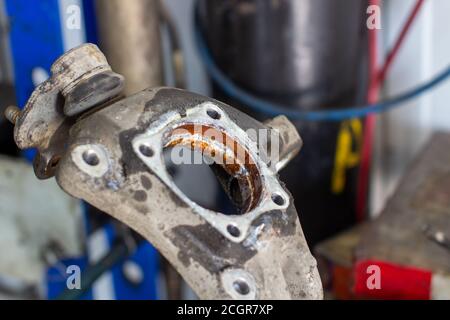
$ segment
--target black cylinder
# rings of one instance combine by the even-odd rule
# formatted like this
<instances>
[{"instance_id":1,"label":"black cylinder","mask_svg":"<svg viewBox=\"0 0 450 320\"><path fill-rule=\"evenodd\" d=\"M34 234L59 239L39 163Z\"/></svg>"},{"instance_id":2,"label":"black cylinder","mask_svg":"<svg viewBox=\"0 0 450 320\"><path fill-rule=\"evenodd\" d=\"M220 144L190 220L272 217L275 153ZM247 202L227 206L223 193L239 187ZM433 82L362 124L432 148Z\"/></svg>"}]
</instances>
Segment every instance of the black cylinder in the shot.
<instances>
[{"instance_id":1,"label":"black cylinder","mask_svg":"<svg viewBox=\"0 0 450 320\"><path fill-rule=\"evenodd\" d=\"M201 0L199 8L202 28L216 63L235 83L254 94L267 100L288 105L299 110L316 110L341 107L365 102L367 83L367 33L365 13L368 3L364 0ZM282 173L282 178L294 196L306 237L312 246L318 242L355 223L356 184L359 150L362 131L360 119L341 123L296 121L296 125L304 141L304 147L301 153ZM226 101L261 119L268 118L263 114L256 114L249 108L229 98L215 85L215 97Z\"/></svg>"}]
</instances>

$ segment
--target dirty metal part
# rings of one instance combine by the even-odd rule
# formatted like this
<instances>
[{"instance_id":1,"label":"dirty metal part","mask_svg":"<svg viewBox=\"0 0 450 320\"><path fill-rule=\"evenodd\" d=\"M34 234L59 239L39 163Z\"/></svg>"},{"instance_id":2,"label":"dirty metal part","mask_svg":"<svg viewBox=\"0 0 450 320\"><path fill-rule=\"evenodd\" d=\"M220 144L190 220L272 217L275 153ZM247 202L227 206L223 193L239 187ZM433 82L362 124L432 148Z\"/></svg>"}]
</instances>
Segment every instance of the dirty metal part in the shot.
<instances>
[{"instance_id":1,"label":"dirty metal part","mask_svg":"<svg viewBox=\"0 0 450 320\"><path fill-rule=\"evenodd\" d=\"M229 106L215 100L182 90L167 88L151 88L120 100L116 100L83 115L76 121L71 122L62 134L55 130L41 137L40 143L48 146L53 139L64 140L64 145L55 151L61 157L54 169L57 182L70 195L83 199L129 226L150 241L180 273L201 299L322 299L322 288L315 261L310 252L302 231L292 197L278 178L278 170L301 148L301 139L286 118L278 118L265 125ZM224 185L233 186L239 191L226 190L231 195L239 195L241 206L235 215L227 215L206 209L189 199L176 185L168 173L163 158L163 150L182 146L201 152L207 158L222 168L223 176L235 182ZM34 118L22 116L16 124L16 139L21 147L34 146L33 136L21 136L24 127L29 128ZM52 113L54 105L28 104L44 114ZM32 97L37 100L48 93L38 88ZM54 129L56 124L49 120L45 127ZM67 120L53 117L60 124ZM27 110L28 114L35 112L32 108ZM79 59L90 59L85 54Z\"/></svg>"},{"instance_id":2,"label":"dirty metal part","mask_svg":"<svg viewBox=\"0 0 450 320\"><path fill-rule=\"evenodd\" d=\"M120 94L124 87L124 77L113 72L102 52L95 45L84 45L76 50L72 50L61 57L54 63L51 70L54 79L58 80L58 86L65 101L63 110L64 114L69 117L78 115L88 110L94 106L98 105Z\"/></svg>"},{"instance_id":3,"label":"dirty metal part","mask_svg":"<svg viewBox=\"0 0 450 320\"><path fill-rule=\"evenodd\" d=\"M7 117L16 125L14 135L17 146L22 149L36 148L39 152L34 162L34 169L38 178L45 179L52 177L68 135L68 131L79 115L119 95L124 85L123 77L113 72L102 52L94 44L86 44L70 51L57 60L51 68L51 77L46 81L36 88L22 112L18 113L16 109L10 108Z\"/></svg>"},{"instance_id":4,"label":"dirty metal part","mask_svg":"<svg viewBox=\"0 0 450 320\"><path fill-rule=\"evenodd\" d=\"M279 155L279 159L284 159L276 164L276 168L277 172L285 168L285 166L289 164L290 161L298 155L303 144L303 142L296 129L292 122L285 116L279 116L265 122L265 125L275 130L277 130L283 147L281 149L283 153Z\"/></svg>"},{"instance_id":5,"label":"dirty metal part","mask_svg":"<svg viewBox=\"0 0 450 320\"><path fill-rule=\"evenodd\" d=\"M21 113L20 109L16 106L8 106L5 111L4 114L5 114L5 118L13 124L15 124L17 120Z\"/></svg>"},{"instance_id":6,"label":"dirty metal part","mask_svg":"<svg viewBox=\"0 0 450 320\"><path fill-rule=\"evenodd\" d=\"M161 86L165 84L162 51L160 31L161 26L167 26L168 34L171 41L172 61L176 88L185 88L183 61L181 50L177 33L170 15L165 8L165 4L158 0L95 0L97 24L99 31L99 44L115 71L125 76L127 80L125 87L124 94L128 95L133 94L149 87ZM167 288L169 295L176 296L180 293L171 293L173 286ZM172 269L169 274L177 274Z\"/></svg>"}]
</instances>

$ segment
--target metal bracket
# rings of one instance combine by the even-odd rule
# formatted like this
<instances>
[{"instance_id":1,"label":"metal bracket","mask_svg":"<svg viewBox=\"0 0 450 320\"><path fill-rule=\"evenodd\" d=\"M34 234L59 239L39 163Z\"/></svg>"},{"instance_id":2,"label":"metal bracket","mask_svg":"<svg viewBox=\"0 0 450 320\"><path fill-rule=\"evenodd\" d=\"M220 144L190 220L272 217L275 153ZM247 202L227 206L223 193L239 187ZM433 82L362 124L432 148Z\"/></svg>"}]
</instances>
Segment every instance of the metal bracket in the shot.
<instances>
[{"instance_id":1,"label":"metal bracket","mask_svg":"<svg viewBox=\"0 0 450 320\"><path fill-rule=\"evenodd\" d=\"M121 76L112 73L103 57L95 47L88 45L75 49L57 61L52 78L33 94L24 113L14 116L16 140L21 148L38 146L41 153L50 150L52 156L59 156L51 171L61 188L74 197L81 198L131 227L152 243L173 265L202 299L322 299L322 289L315 262L306 243L292 197L278 179L277 172L301 149L301 139L287 118L278 117L264 124L221 102L179 89L165 88L148 89L126 98L117 97ZM189 199L173 182L164 163L163 151L174 147L186 147L199 151L223 170L224 174L219 178L225 190L239 205L239 211L232 216L206 209ZM99 74L109 76L110 91ZM50 177L49 171L38 171L37 176ZM70 99L74 92L87 99ZM101 65L94 64L96 58Z\"/></svg>"}]
</instances>

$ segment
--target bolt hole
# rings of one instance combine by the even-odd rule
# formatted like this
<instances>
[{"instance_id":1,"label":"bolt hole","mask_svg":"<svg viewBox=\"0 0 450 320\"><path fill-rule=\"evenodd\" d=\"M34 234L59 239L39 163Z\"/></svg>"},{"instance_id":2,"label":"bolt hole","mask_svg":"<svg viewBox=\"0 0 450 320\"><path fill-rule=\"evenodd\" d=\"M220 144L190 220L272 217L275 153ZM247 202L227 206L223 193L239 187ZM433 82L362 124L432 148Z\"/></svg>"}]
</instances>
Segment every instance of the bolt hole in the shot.
<instances>
[{"instance_id":1,"label":"bolt hole","mask_svg":"<svg viewBox=\"0 0 450 320\"><path fill-rule=\"evenodd\" d=\"M221 117L220 113L212 109L210 109L207 111L207 115L211 118L215 120L219 120Z\"/></svg>"},{"instance_id":2,"label":"bolt hole","mask_svg":"<svg viewBox=\"0 0 450 320\"><path fill-rule=\"evenodd\" d=\"M233 225L228 225L227 228L228 233L232 236L236 238L238 238L239 237L241 233L238 227L237 227Z\"/></svg>"},{"instance_id":3,"label":"bolt hole","mask_svg":"<svg viewBox=\"0 0 450 320\"><path fill-rule=\"evenodd\" d=\"M99 165L100 161L100 160L96 152L92 150L88 150L83 153L82 157L86 164L87 164L90 166L95 166Z\"/></svg>"},{"instance_id":4,"label":"bolt hole","mask_svg":"<svg viewBox=\"0 0 450 320\"><path fill-rule=\"evenodd\" d=\"M54 169L55 168L57 167L60 161L61 157L59 156L55 156L51 159L50 163L50 167Z\"/></svg>"},{"instance_id":5,"label":"bolt hole","mask_svg":"<svg viewBox=\"0 0 450 320\"><path fill-rule=\"evenodd\" d=\"M139 148L140 153L146 157L152 157L154 156L154 152L152 148L146 145L142 144Z\"/></svg>"},{"instance_id":6,"label":"bolt hole","mask_svg":"<svg viewBox=\"0 0 450 320\"><path fill-rule=\"evenodd\" d=\"M272 196L272 200L275 204L279 206L283 206L285 203L285 199L281 196L277 194L273 194Z\"/></svg>"},{"instance_id":7,"label":"bolt hole","mask_svg":"<svg viewBox=\"0 0 450 320\"><path fill-rule=\"evenodd\" d=\"M235 291L241 295L248 295L250 292L250 288L248 284L243 280L237 280L233 283L233 287Z\"/></svg>"}]
</instances>

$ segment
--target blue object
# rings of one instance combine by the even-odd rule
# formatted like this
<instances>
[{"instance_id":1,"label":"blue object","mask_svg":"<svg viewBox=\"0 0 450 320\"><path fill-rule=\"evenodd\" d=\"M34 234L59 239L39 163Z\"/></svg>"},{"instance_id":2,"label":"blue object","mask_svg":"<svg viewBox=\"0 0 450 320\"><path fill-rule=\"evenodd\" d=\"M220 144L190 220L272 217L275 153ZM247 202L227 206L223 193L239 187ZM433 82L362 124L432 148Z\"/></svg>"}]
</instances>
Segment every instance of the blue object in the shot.
<instances>
[{"instance_id":1,"label":"blue object","mask_svg":"<svg viewBox=\"0 0 450 320\"><path fill-rule=\"evenodd\" d=\"M156 282L158 271L158 252L149 243L144 241L139 246L135 252L128 258L122 261L110 270L112 274L115 299L120 300L153 300L157 299ZM137 286L129 282L125 277L123 271L123 266L126 261L131 261L138 265L143 272L143 281ZM95 231L96 232L105 232L109 243L109 248L111 248L116 238L116 233L112 225L107 225L104 229ZM94 295L93 298L97 298Z\"/></svg>"},{"instance_id":2,"label":"blue object","mask_svg":"<svg viewBox=\"0 0 450 320\"><path fill-rule=\"evenodd\" d=\"M67 279L68 275L66 271L69 266L74 265L78 266L81 270L85 270L88 264L87 257L81 257L79 258L65 259L60 261L55 265L48 268L46 272L46 284L47 294L46 298L49 300L53 300L57 298L67 287ZM80 300L92 300L92 290L90 290L82 296Z\"/></svg>"},{"instance_id":3,"label":"blue object","mask_svg":"<svg viewBox=\"0 0 450 320\"><path fill-rule=\"evenodd\" d=\"M111 287L114 291L107 294L117 300L154 300L158 298L157 291L157 278L159 265L158 252L149 243L144 241L138 247L132 255L118 262L112 269L107 272L111 275L106 281L112 280ZM66 273L67 267L73 265L78 266L81 270L81 276L88 266L89 256L89 249L86 256L72 259L65 259L50 267L46 272L47 294L47 299L52 300L57 298L67 287L67 278L71 275ZM123 272L123 267L125 262L132 262L138 266L143 272L143 277L141 282L137 285L129 282ZM116 233L112 225L108 225L103 228L95 231L104 233L108 241L108 246L107 251L111 249L116 239ZM92 300L98 298L92 288L79 300Z\"/></svg>"},{"instance_id":4,"label":"blue object","mask_svg":"<svg viewBox=\"0 0 450 320\"><path fill-rule=\"evenodd\" d=\"M266 101L252 94L241 88L225 75L216 64L207 46L199 25L198 16L196 16L195 27L195 40L201 57L208 73L212 78L226 94L258 112L271 116L275 116L283 114L294 120L319 121L342 121L348 119L362 117L375 113L381 113L400 106L407 101L414 99L426 93L440 84L441 84L450 77L450 65L430 81L415 88L405 93L385 101L369 105L344 107L337 109L329 109L321 111L299 111L297 106L287 106Z\"/></svg>"},{"instance_id":5,"label":"blue object","mask_svg":"<svg viewBox=\"0 0 450 320\"><path fill-rule=\"evenodd\" d=\"M132 285L124 276L122 270L123 266L123 262L112 269L111 271L114 281L115 298L119 300L154 300L158 298L157 286L156 282L159 274L159 254L155 248L149 243L144 241L137 249L135 253L128 259L140 266L144 273L144 278L142 283L138 286ZM93 0L82 0L85 25L86 38L88 42L98 44L98 38L97 21L95 13L95 4ZM114 231L111 226L107 226L104 230L107 234L111 246L115 237ZM86 226L89 234L90 232L90 226Z\"/></svg>"},{"instance_id":6,"label":"blue object","mask_svg":"<svg viewBox=\"0 0 450 320\"><path fill-rule=\"evenodd\" d=\"M97 22L95 10L95 4L93 0L83 0L83 9L85 24L86 38L87 42L92 43L98 43L98 37Z\"/></svg>"},{"instance_id":7,"label":"blue object","mask_svg":"<svg viewBox=\"0 0 450 320\"><path fill-rule=\"evenodd\" d=\"M58 0L41 0L37 1L21 0L6 0L6 7L10 22L10 39L14 68L15 85L17 98L20 107L24 107L35 87L32 80L32 75L33 69L40 67L50 73L50 68L54 61L64 52L64 48L60 21Z\"/></svg>"},{"instance_id":8,"label":"blue object","mask_svg":"<svg viewBox=\"0 0 450 320\"><path fill-rule=\"evenodd\" d=\"M61 30L61 25L58 0L41 0L37 1L23 0L5 0L6 10L10 23L10 43L12 55L16 95L17 100L19 107L23 108L31 95L35 88L32 78L33 69L40 68L46 70L50 75L50 68L53 63L58 57L64 53L63 37ZM35 150L26 150L25 155L28 160L32 161L36 153Z\"/></svg>"},{"instance_id":9,"label":"blue object","mask_svg":"<svg viewBox=\"0 0 450 320\"><path fill-rule=\"evenodd\" d=\"M17 101L20 108L24 107L35 88L33 81L33 70L39 68L44 70L50 75L51 66L66 50L66 41L63 28L61 13L62 0L0 0L4 1L10 24L10 43ZM148 243L142 243L130 259L141 267L144 272L143 282L137 287L133 286L124 278L120 264L110 271L113 276L114 297L118 299L156 299L156 281L158 273L158 258L156 250ZM87 266L88 256L75 259L65 260L48 269L47 276L48 298L55 298L66 287L66 274L61 275L61 266L75 264L83 269ZM80 0L79 4L83 6L84 23L80 32L85 32L89 42L97 43L97 36L94 1L90 0ZM110 248L115 238L114 230L109 226L100 232L106 233ZM31 162L35 156L36 150L26 150L25 157ZM91 299L95 298L91 292L82 299Z\"/></svg>"}]
</instances>

